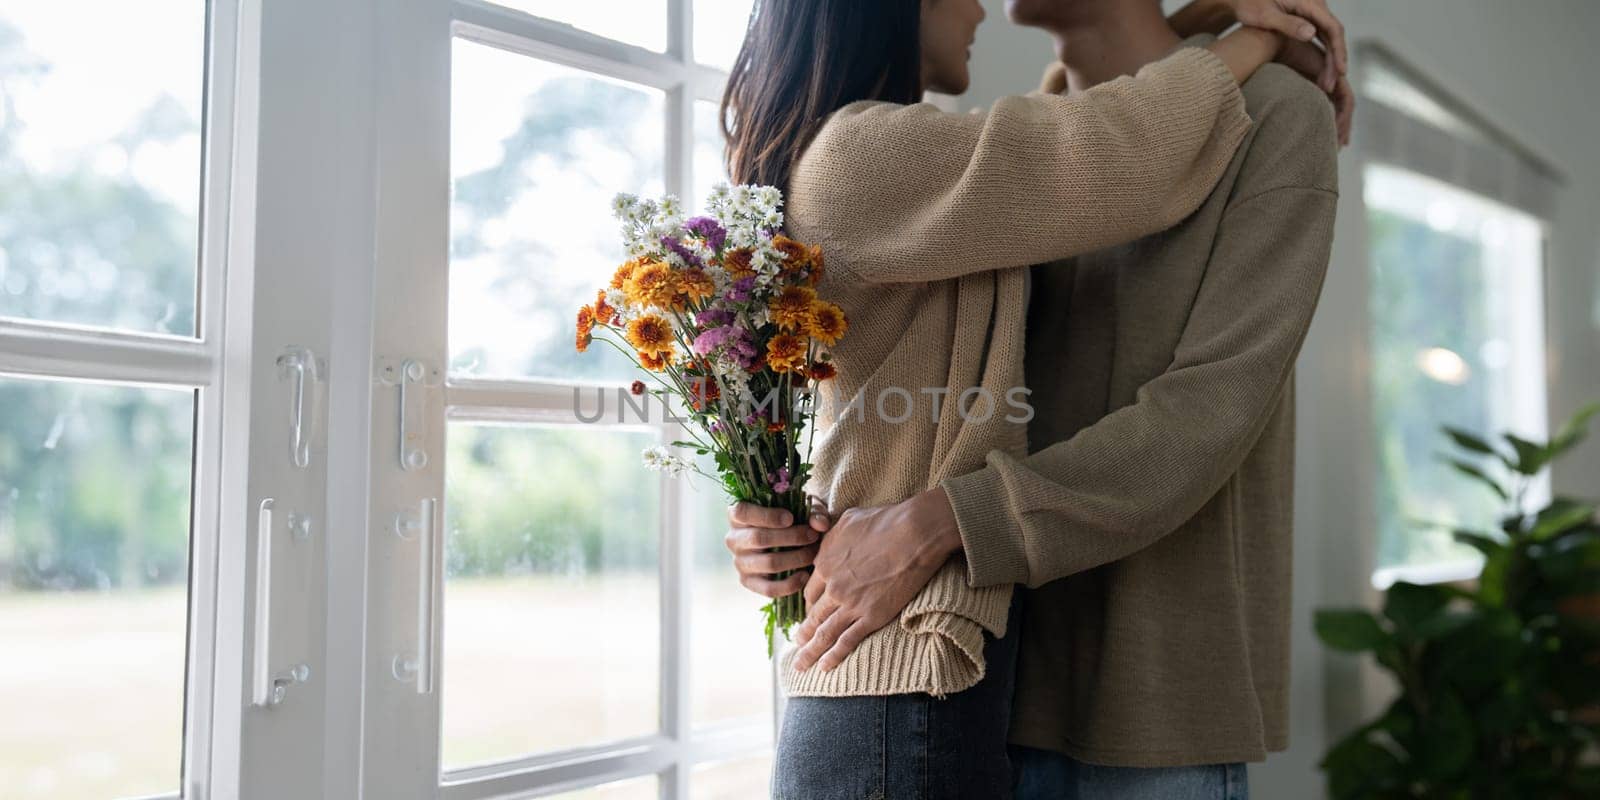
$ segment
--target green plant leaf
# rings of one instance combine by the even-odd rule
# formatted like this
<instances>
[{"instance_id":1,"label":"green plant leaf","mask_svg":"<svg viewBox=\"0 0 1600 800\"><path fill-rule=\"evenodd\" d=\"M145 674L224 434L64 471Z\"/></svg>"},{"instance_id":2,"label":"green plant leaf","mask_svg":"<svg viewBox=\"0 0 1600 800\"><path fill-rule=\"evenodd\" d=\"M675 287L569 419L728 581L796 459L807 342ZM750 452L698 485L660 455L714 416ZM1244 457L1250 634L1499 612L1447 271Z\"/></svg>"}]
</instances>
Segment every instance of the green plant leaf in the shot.
<instances>
[{"instance_id":1,"label":"green plant leaf","mask_svg":"<svg viewBox=\"0 0 1600 800\"><path fill-rule=\"evenodd\" d=\"M1394 623L1398 631L1404 634L1414 634L1415 629L1443 611L1452 596L1441 587L1399 581L1387 589L1383 615Z\"/></svg>"},{"instance_id":2,"label":"green plant leaf","mask_svg":"<svg viewBox=\"0 0 1600 800\"><path fill-rule=\"evenodd\" d=\"M1458 447L1475 453L1494 456L1503 458L1500 452L1482 439L1461 429L1450 426L1444 426L1443 431Z\"/></svg>"},{"instance_id":3,"label":"green plant leaf","mask_svg":"<svg viewBox=\"0 0 1600 800\"><path fill-rule=\"evenodd\" d=\"M1503 501L1509 500L1509 495L1507 491L1500 483L1476 466L1468 462L1457 459L1447 459L1448 463L1458 471L1477 480L1489 488Z\"/></svg>"},{"instance_id":4,"label":"green plant leaf","mask_svg":"<svg viewBox=\"0 0 1600 800\"><path fill-rule=\"evenodd\" d=\"M1370 727L1364 727L1335 744L1324 757L1320 765L1328 775L1329 793L1334 800L1354 800L1377 797L1401 783L1402 763L1395 754L1370 739Z\"/></svg>"},{"instance_id":5,"label":"green plant leaf","mask_svg":"<svg viewBox=\"0 0 1600 800\"><path fill-rule=\"evenodd\" d=\"M1555 499L1549 506L1537 513L1529 533L1530 538L1536 541L1548 539L1589 522L1595 515L1596 505L1563 497Z\"/></svg>"},{"instance_id":6,"label":"green plant leaf","mask_svg":"<svg viewBox=\"0 0 1600 800\"><path fill-rule=\"evenodd\" d=\"M1322 641L1330 647L1347 652L1359 652L1372 650L1389 641L1389 635L1370 612L1362 609L1323 609L1315 612L1314 623L1315 632Z\"/></svg>"},{"instance_id":7,"label":"green plant leaf","mask_svg":"<svg viewBox=\"0 0 1600 800\"><path fill-rule=\"evenodd\" d=\"M1430 780L1442 780L1457 776L1470 762L1474 749L1476 727L1463 702L1454 692L1447 691L1435 697L1428 714L1424 715L1419 724L1415 756L1419 772Z\"/></svg>"},{"instance_id":8,"label":"green plant leaf","mask_svg":"<svg viewBox=\"0 0 1600 800\"><path fill-rule=\"evenodd\" d=\"M1493 557L1507 546L1504 542L1490 535L1470 530L1459 529L1452 532L1454 540L1473 547L1481 552L1487 557Z\"/></svg>"},{"instance_id":9,"label":"green plant leaf","mask_svg":"<svg viewBox=\"0 0 1600 800\"><path fill-rule=\"evenodd\" d=\"M1550 458L1550 451L1548 447L1522 438L1510 433L1506 433L1502 436L1514 449L1516 457L1513 467L1519 473L1530 476L1537 475L1543 468Z\"/></svg>"},{"instance_id":10,"label":"green plant leaf","mask_svg":"<svg viewBox=\"0 0 1600 800\"><path fill-rule=\"evenodd\" d=\"M1600 413L1600 402L1595 402L1579 410L1552 439L1549 449L1553 458L1560 455L1577 444L1585 437L1589 420Z\"/></svg>"}]
</instances>

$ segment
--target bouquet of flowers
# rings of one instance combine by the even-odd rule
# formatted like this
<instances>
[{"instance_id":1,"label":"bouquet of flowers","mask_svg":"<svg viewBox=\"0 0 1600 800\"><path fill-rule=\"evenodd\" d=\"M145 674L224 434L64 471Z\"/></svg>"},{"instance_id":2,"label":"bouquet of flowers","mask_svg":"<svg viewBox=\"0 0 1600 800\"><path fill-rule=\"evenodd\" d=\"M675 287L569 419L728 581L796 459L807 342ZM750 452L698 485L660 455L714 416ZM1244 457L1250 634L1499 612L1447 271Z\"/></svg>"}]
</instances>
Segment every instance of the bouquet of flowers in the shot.
<instances>
[{"instance_id":1,"label":"bouquet of flowers","mask_svg":"<svg viewBox=\"0 0 1600 800\"><path fill-rule=\"evenodd\" d=\"M821 249L783 236L782 193L772 186L717 186L707 200L707 214L684 219L676 198L669 195L657 202L621 193L613 202L613 213L620 223L628 257L593 303L578 311L576 347L581 353L597 338L621 350L656 382L655 389L635 380L631 392L678 401L690 439L644 451L646 465L675 475L693 471L719 481L733 500L789 509L797 521L808 518L806 483L811 469L800 447L802 435L815 412L815 385L836 375L827 350L844 336L849 325L840 307L819 298L815 288L825 269ZM785 633L805 615L803 594L797 593L773 600L764 607L769 652L774 629ZM712 457L717 475L710 475L698 467L693 455Z\"/></svg>"}]
</instances>

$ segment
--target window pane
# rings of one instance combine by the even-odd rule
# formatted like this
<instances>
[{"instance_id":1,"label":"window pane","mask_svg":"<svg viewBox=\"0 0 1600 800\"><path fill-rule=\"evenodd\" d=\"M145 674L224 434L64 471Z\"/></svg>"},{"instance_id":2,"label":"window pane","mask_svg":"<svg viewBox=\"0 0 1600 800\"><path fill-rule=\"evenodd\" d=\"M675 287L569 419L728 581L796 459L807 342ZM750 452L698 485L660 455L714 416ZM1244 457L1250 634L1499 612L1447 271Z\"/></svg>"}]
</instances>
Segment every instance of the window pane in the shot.
<instances>
[{"instance_id":1,"label":"window pane","mask_svg":"<svg viewBox=\"0 0 1600 800\"><path fill-rule=\"evenodd\" d=\"M695 57L698 62L725 69L731 68L744 39L754 0L695 0L694 27L694 47Z\"/></svg>"},{"instance_id":2,"label":"window pane","mask_svg":"<svg viewBox=\"0 0 1600 800\"><path fill-rule=\"evenodd\" d=\"M691 784L690 797L694 800L739 800L767 796L769 792L772 763L772 754L765 754L757 757L696 766L691 774Z\"/></svg>"},{"instance_id":3,"label":"window pane","mask_svg":"<svg viewBox=\"0 0 1600 800\"><path fill-rule=\"evenodd\" d=\"M552 800L657 800L659 793L657 778L653 776L615 782L595 787L553 796Z\"/></svg>"},{"instance_id":4,"label":"window pane","mask_svg":"<svg viewBox=\"0 0 1600 800\"><path fill-rule=\"evenodd\" d=\"M723 541L727 528L725 508L729 502L711 482L688 476L692 486L688 496L700 522L690 534L694 537L694 577L692 585L692 718L697 728L732 720L760 722L762 731L770 738L773 696L771 666L766 654L761 607L767 600L742 586Z\"/></svg>"},{"instance_id":5,"label":"window pane","mask_svg":"<svg viewBox=\"0 0 1600 800\"><path fill-rule=\"evenodd\" d=\"M496 4L527 12L536 16L567 24L585 31L658 52L664 52L667 44L667 0L616 0L576 2L569 0L493 0Z\"/></svg>"},{"instance_id":6,"label":"window pane","mask_svg":"<svg viewBox=\"0 0 1600 800\"><path fill-rule=\"evenodd\" d=\"M0 794L13 799L68 800L146 795L177 790L180 783L186 644L186 596L194 392L0 379L0 652Z\"/></svg>"},{"instance_id":7,"label":"window pane","mask_svg":"<svg viewBox=\"0 0 1600 800\"><path fill-rule=\"evenodd\" d=\"M1438 454L1449 449L1439 427L1447 424L1494 437L1508 430L1533 439L1546 438L1542 287L1542 231L1535 218L1433 180L1386 165L1369 166L1364 180L1370 240L1373 384L1379 460L1379 567L1475 561L1477 552L1452 540L1449 530L1420 526L1421 521L1492 530L1503 508L1497 499L1441 461ZM1537 503L1548 491L1546 483L1534 485L1528 499Z\"/></svg>"},{"instance_id":8,"label":"window pane","mask_svg":"<svg viewBox=\"0 0 1600 800\"><path fill-rule=\"evenodd\" d=\"M574 351L575 318L578 307L592 302L625 256L616 224L610 215L610 199L620 191L656 195L663 191L664 103L660 92L606 79L458 39L454 48L452 143L453 196L449 310L452 369L455 374L632 380L636 370L626 358L602 344L581 355Z\"/></svg>"},{"instance_id":9,"label":"window pane","mask_svg":"<svg viewBox=\"0 0 1600 800\"><path fill-rule=\"evenodd\" d=\"M692 199L694 210L698 212L704 209L704 203L714 185L720 182L729 182L724 155L725 151L725 142L718 119L719 106L714 103L699 101L694 106L693 195Z\"/></svg>"},{"instance_id":10,"label":"window pane","mask_svg":"<svg viewBox=\"0 0 1600 800\"><path fill-rule=\"evenodd\" d=\"M194 334L200 174L205 3L201 0L62 2L58 0L9 0L0 6L0 316L188 335Z\"/></svg>"},{"instance_id":11,"label":"window pane","mask_svg":"<svg viewBox=\"0 0 1600 800\"><path fill-rule=\"evenodd\" d=\"M583 426L504 426L452 423L448 431L446 588L443 679L442 762L450 768L654 733L658 730L659 638L659 476L644 469L639 452L658 441L654 433Z\"/></svg>"}]
</instances>

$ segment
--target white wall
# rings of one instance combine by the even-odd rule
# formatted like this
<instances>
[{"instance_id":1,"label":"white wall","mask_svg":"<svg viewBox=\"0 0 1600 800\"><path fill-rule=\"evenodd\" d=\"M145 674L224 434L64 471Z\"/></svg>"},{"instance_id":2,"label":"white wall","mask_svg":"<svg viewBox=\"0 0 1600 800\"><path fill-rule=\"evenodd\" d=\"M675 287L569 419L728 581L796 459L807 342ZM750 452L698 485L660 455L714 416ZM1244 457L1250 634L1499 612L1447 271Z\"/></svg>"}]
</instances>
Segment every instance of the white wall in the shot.
<instances>
[{"instance_id":1,"label":"white wall","mask_svg":"<svg viewBox=\"0 0 1600 800\"><path fill-rule=\"evenodd\" d=\"M1587 401L1600 399L1600 107L1591 80L1600 73L1600 4L1587 0L1329 0L1354 40L1382 40L1437 83L1562 171L1568 180L1551 227L1548 257L1548 321L1550 418L1556 425ZM1310 635L1311 609L1332 603L1369 602L1374 517L1365 339L1367 282L1360 176L1353 153L1343 156L1341 207L1332 264L1318 317L1301 357L1297 393L1300 430L1298 463L1293 732L1291 749L1252 769L1254 795L1269 798L1321 798L1324 784L1315 767L1332 736L1363 712L1362 679L1349 659L1329 658ZM1001 0L983 0L989 15L973 51L974 81L963 107L986 105L1001 95L1032 89L1052 53L1045 35L1009 25ZM1556 491L1600 497L1600 442L1569 458L1555 477Z\"/></svg>"}]
</instances>

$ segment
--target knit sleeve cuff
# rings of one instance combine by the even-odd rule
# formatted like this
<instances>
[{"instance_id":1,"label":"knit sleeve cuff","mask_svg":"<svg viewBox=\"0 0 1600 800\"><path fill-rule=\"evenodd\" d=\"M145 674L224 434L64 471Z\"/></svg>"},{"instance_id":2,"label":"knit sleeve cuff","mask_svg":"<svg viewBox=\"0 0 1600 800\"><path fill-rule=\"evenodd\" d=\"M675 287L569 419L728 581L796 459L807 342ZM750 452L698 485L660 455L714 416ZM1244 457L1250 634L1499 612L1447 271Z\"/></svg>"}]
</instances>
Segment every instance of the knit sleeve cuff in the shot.
<instances>
[{"instance_id":1,"label":"knit sleeve cuff","mask_svg":"<svg viewBox=\"0 0 1600 800\"><path fill-rule=\"evenodd\" d=\"M1197 82L1187 94L1192 99L1216 100L1220 106L1217 117L1217 129L1223 140L1237 143L1248 130L1252 123L1247 111L1246 102L1240 85L1225 62L1211 50L1203 46L1182 46L1162 60L1146 65L1141 71L1155 69L1175 69Z\"/></svg>"},{"instance_id":2,"label":"knit sleeve cuff","mask_svg":"<svg viewBox=\"0 0 1600 800\"><path fill-rule=\"evenodd\" d=\"M971 473L940 481L956 517L967 564L967 581L975 587L1020 583L1027 584L1031 575L1020 525L1011 512L1003 479L999 471L991 466Z\"/></svg>"}]
</instances>

